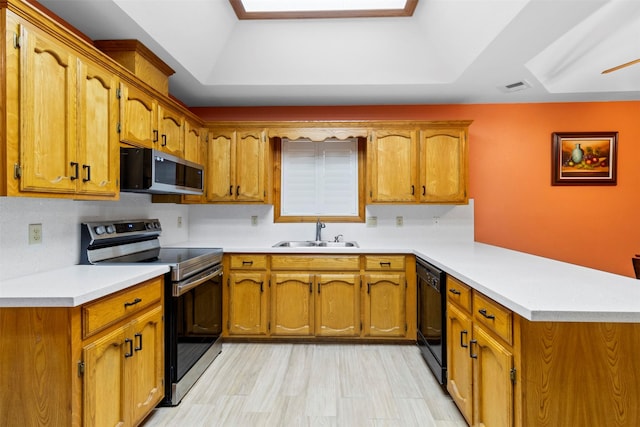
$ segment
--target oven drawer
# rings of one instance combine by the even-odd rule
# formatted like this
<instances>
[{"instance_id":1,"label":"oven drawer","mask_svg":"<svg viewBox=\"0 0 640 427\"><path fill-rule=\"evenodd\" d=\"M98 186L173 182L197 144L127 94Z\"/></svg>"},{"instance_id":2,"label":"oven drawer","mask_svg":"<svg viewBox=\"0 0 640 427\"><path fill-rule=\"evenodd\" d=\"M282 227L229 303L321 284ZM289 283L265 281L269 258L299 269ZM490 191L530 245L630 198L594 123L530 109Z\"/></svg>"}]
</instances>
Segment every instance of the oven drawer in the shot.
<instances>
[{"instance_id":1,"label":"oven drawer","mask_svg":"<svg viewBox=\"0 0 640 427\"><path fill-rule=\"evenodd\" d=\"M128 317L145 309L153 304L156 304L161 301L163 289L163 277L158 277L142 284L91 303L86 304L82 306L83 338L86 338Z\"/></svg>"},{"instance_id":2,"label":"oven drawer","mask_svg":"<svg viewBox=\"0 0 640 427\"><path fill-rule=\"evenodd\" d=\"M230 255L230 269L248 269L265 270L267 266L267 256L265 255L241 254L236 255Z\"/></svg>"},{"instance_id":3,"label":"oven drawer","mask_svg":"<svg viewBox=\"0 0 640 427\"><path fill-rule=\"evenodd\" d=\"M512 344L513 315L511 311L490 299L474 291L473 296L474 319L494 332L509 344Z\"/></svg>"},{"instance_id":4,"label":"oven drawer","mask_svg":"<svg viewBox=\"0 0 640 427\"><path fill-rule=\"evenodd\" d=\"M401 255L396 256L392 255L384 255L382 256L365 256L365 270L379 270L383 271L392 270L405 270L405 256Z\"/></svg>"},{"instance_id":5,"label":"oven drawer","mask_svg":"<svg viewBox=\"0 0 640 427\"><path fill-rule=\"evenodd\" d=\"M467 285L461 282L455 278L451 276L447 276L447 281L446 285L447 291L447 300L455 303L462 308L464 308L467 312L471 312L471 288Z\"/></svg>"}]
</instances>

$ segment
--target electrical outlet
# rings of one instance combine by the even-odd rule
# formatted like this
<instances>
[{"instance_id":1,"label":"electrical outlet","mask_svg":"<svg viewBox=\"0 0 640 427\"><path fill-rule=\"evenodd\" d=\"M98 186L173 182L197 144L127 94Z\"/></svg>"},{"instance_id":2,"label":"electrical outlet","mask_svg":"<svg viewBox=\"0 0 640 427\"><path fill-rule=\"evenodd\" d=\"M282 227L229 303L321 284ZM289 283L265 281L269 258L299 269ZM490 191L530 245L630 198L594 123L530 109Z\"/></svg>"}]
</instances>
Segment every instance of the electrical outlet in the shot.
<instances>
[{"instance_id":1,"label":"electrical outlet","mask_svg":"<svg viewBox=\"0 0 640 427\"><path fill-rule=\"evenodd\" d=\"M177 226L178 228L182 228L183 222L182 218L183 217L179 216L177 218Z\"/></svg>"},{"instance_id":2,"label":"electrical outlet","mask_svg":"<svg viewBox=\"0 0 640 427\"><path fill-rule=\"evenodd\" d=\"M258 224L258 217L257 215L253 215L252 217L251 215L251 225L253 226L257 226Z\"/></svg>"},{"instance_id":3,"label":"electrical outlet","mask_svg":"<svg viewBox=\"0 0 640 427\"><path fill-rule=\"evenodd\" d=\"M435 225L439 224L440 218L437 216L433 216L433 224Z\"/></svg>"},{"instance_id":4,"label":"electrical outlet","mask_svg":"<svg viewBox=\"0 0 640 427\"><path fill-rule=\"evenodd\" d=\"M371 217L367 217L366 221L367 227L377 227L377 216L369 216Z\"/></svg>"},{"instance_id":5,"label":"electrical outlet","mask_svg":"<svg viewBox=\"0 0 640 427\"><path fill-rule=\"evenodd\" d=\"M41 244L42 242L42 224L29 224L29 244Z\"/></svg>"},{"instance_id":6,"label":"electrical outlet","mask_svg":"<svg viewBox=\"0 0 640 427\"><path fill-rule=\"evenodd\" d=\"M402 227L403 225L403 216L396 216L396 226L398 227Z\"/></svg>"}]
</instances>

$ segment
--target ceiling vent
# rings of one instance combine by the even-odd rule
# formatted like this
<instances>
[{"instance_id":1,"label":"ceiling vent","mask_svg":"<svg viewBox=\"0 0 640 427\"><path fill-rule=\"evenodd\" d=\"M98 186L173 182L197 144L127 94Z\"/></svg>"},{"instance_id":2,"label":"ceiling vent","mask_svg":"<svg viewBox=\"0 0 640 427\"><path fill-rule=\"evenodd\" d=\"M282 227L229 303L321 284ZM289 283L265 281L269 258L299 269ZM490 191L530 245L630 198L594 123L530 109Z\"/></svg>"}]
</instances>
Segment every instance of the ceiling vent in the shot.
<instances>
[{"instance_id":1,"label":"ceiling vent","mask_svg":"<svg viewBox=\"0 0 640 427\"><path fill-rule=\"evenodd\" d=\"M531 88L531 84L526 81L527 80L524 80L516 82L503 86L498 87L501 91L506 93L515 92Z\"/></svg>"}]
</instances>

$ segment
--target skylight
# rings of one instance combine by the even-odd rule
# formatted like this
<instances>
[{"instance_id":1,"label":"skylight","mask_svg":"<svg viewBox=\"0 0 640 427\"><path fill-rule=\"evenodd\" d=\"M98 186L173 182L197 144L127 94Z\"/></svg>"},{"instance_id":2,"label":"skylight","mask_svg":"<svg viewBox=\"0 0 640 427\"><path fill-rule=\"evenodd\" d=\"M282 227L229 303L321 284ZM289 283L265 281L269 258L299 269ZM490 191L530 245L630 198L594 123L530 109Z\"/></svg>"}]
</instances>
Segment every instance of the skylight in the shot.
<instances>
[{"instance_id":1,"label":"skylight","mask_svg":"<svg viewBox=\"0 0 640 427\"><path fill-rule=\"evenodd\" d=\"M365 17L386 17L411 16L419 0L229 0L239 19L290 19L313 18L342 18Z\"/></svg>"}]
</instances>

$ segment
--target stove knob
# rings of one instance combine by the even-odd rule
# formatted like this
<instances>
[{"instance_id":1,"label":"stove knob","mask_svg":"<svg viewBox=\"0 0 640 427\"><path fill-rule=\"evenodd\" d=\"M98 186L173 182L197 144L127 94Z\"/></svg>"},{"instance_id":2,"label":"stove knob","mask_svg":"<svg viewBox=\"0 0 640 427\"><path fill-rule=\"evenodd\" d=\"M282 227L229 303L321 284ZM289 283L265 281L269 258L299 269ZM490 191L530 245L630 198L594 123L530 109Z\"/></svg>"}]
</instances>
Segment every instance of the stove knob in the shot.
<instances>
[{"instance_id":1,"label":"stove knob","mask_svg":"<svg viewBox=\"0 0 640 427\"><path fill-rule=\"evenodd\" d=\"M112 234L116 232L115 226L113 225L110 225L106 226L106 231L108 234Z\"/></svg>"},{"instance_id":2,"label":"stove knob","mask_svg":"<svg viewBox=\"0 0 640 427\"><path fill-rule=\"evenodd\" d=\"M98 226L94 228L94 230L97 235L101 235L105 233L106 231L105 226Z\"/></svg>"},{"instance_id":3,"label":"stove knob","mask_svg":"<svg viewBox=\"0 0 640 427\"><path fill-rule=\"evenodd\" d=\"M145 225L146 229L150 230L153 229L153 224L151 223L146 223Z\"/></svg>"},{"instance_id":4,"label":"stove knob","mask_svg":"<svg viewBox=\"0 0 640 427\"><path fill-rule=\"evenodd\" d=\"M154 228L160 230L161 228L160 223L158 222L154 222Z\"/></svg>"}]
</instances>

